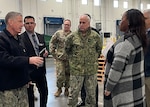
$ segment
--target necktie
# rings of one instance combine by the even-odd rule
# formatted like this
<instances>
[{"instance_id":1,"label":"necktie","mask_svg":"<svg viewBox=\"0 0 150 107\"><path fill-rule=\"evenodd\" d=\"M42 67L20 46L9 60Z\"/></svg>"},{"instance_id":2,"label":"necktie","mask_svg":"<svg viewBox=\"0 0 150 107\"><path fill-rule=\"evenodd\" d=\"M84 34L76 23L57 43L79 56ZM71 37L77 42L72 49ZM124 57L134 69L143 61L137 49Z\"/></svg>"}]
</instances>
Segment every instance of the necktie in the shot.
<instances>
[{"instance_id":1,"label":"necktie","mask_svg":"<svg viewBox=\"0 0 150 107\"><path fill-rule=\"evenodd\" d=\"M32 35L33 41L34 42L34 46L35 52L38 57L39 54L39 46L36 38L35 35Z\"/></svg>"}]
</instances>

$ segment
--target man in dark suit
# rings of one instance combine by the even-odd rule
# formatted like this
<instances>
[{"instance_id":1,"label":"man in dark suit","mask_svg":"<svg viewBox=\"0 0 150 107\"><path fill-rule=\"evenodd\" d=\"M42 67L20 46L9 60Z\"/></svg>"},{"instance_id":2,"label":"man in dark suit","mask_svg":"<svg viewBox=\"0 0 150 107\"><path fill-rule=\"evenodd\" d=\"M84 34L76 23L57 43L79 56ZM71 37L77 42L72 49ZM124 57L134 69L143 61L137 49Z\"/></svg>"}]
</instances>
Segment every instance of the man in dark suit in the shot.
<instances>
[{"instance_id":1,"label":"man in dark suit","mask_svg":"<svg viewBox=\"0 0 150 107\"><path fill-rule=\"evenodd\" d=\"M34 29L36 25L35 20L33 16L26 16L24 19L24 26L26 31L25 32L21 34L21 38L24 43L24 45L26 49L28 56L39 56L46 57L48 56L48 52L45 47L44 36L44 35L39 34L34 31ZM35 83L38 89L40 96L40 107L46 107L48 94L48 89L47 84L46 75L45 58L44 60L44 64L39 67L32 65L30 67L30 76L33 83ZM29 103L29 107L34 107L34 95L33 84L30 84L28 91Z\"/></svg>"},{"instance_id":2,"label":"man in dark suit","mask_svg":"<svg viewBox=\"0 0 150 107\"><path fill-rule=\"evenodd\" d=\"M145 16L145 21L147 32L146 31L147 35L147 42L148 43L147 46L148 44L147 49L145 56L145 61L144 59L145 63L145 70L144 68L145 72L145 91L147 107L150 107L150 9L148 9L146 10L143 11L144 18Z\"/></svg>"}]
</instances>

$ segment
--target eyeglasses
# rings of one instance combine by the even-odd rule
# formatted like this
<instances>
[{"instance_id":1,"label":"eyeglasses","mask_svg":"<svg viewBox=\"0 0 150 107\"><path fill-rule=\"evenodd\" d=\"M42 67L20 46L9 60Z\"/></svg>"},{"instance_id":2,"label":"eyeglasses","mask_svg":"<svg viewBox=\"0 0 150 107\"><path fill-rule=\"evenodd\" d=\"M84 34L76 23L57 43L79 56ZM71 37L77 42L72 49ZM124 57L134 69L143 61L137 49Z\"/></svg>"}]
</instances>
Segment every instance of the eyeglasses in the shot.
<instances>
[{"instance_id":1,"label":"eyeglasses","mask_svg":"<svg viewBox=\"0 0 150 107\"><path fill-rule=\"evenodd\" d=\"M30 24L36 24L33 22L26 22L25 24L29 25Z\"/></svg>"}]
</instances>

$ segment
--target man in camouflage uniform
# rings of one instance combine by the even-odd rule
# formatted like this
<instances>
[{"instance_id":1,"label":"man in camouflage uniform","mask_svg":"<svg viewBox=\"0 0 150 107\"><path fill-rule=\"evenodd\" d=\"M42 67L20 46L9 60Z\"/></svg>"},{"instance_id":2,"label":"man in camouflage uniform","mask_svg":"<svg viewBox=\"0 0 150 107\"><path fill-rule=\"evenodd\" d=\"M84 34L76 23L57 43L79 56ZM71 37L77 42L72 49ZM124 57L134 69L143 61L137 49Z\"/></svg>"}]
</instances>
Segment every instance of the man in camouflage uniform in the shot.
<instances>
[{"instance_id":1,"label":"man in camouflage uniform","mask_svg":"<svg viewBox=\"0 0 150 107\"><path fill-rule=\"evenodd\" d=\"M56 32L52 37L49 44L49 48L50 52L52 55L56 60L56 65L57 81L57 85L58 89L56 93L55 94L56 97L59 97L62 92L62 87L64 86L65 88L64 95L67 96L69 95L68 89L69 87L69 80L70 76L69 67L69 63L68 59L66 55L64 55L64 46L66 37L71 33L70 26L71 28L71 21L69 19L65 19L67 20L64 20L64 28L65 29L61 30L56 31Z\"/></svg>"},{"instance_id":2,"label":"man in camouflage uniform","mask_svg":"<svg viewBox=\"0 0 150 107\"><path fill-rule=\"evenodd\" d=\"M99 35L99 34L92 30L91 29L90 24L90 20L89 16L85 15L81 15L79 21L79 27L78 31L75 32L68 36L65 43L65 51L69 57L70 76L70 90L68 102L68 106L71 107L76 107L77 105L79 92L80 92L83 85L84 85L87 95L86 97L85 104L86 107L95 107L96 103L95 93L97 82L97 76L98 62L98 58L101 52L102 46L102 40Z\"/></svg>"}]
</instances>

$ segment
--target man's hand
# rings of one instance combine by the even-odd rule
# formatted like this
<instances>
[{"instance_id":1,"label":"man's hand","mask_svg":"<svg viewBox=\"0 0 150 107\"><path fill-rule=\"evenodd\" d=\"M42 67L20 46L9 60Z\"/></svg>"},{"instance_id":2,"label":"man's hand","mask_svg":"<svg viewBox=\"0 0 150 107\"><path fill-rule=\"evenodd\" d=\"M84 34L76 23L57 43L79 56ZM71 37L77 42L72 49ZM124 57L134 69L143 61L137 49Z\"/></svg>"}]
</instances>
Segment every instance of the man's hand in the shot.
<instances>
[{"instance_id":1,"label":"man's hand","mask_svg":"<svg viewBox=\"0 0 150 107\"><path fill-rule=\"evenodd\" d=\"M29 60L29 64L33 64L37 66L38 67L44 63L43 57L33 56L34 57L30 57Z\"/></svg>"},{"instance_id":2,"label":"man's hand","mask_svg":"<svg viewBox=\"0 0 150 107\"><path fill-rule=\"evenodd\" d=\"M43 55L43 57L48 57L48 51L46 49L45 52Z\"/></svg>"}]
</instances>

